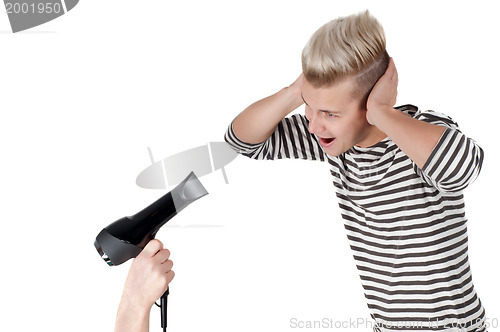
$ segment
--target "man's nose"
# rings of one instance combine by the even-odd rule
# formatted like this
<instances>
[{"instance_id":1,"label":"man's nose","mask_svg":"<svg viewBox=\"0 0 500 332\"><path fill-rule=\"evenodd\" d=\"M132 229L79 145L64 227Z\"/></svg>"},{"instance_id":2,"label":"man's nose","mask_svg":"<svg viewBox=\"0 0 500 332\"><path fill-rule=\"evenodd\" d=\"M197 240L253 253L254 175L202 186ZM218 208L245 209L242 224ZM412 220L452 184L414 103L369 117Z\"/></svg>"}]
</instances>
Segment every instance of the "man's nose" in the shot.
<instances>
[{"instance_id":1,"label":"man's nose","mask_svg":"<svg viewBox=\"0 0 500 332\"><path fill-rule=\"evenodd\" d=\"M324 129L324 127L321 121L321 119L319 119L318 112L313 111L313 112L310 113L309 120L308 131L313 134L316 133L322 132Z\"/></svg>"}]
</instances>

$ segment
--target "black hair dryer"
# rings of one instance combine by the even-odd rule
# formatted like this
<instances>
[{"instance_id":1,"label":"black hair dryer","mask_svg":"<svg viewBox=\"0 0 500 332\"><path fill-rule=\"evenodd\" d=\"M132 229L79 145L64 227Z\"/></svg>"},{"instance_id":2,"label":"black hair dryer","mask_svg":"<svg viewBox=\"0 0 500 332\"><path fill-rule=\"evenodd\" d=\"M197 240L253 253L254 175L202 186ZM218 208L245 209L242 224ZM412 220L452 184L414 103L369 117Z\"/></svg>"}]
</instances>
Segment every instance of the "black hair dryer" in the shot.
<instances>
[{"instance_id":1,"label":"black hair dryer","mask_svg":"<svg viewBox=\"0 0 500 332\"><path fill-rule=\"evenodd\" d=\"M132 216L124 217L112 223L106 227L98 234L94 244L98 252L104 260L109 266L113 266L121 264L131 258L135 258L142 250L150 240L154 239L156 234L161 227L183 209L191 203L200 198L208 194L206 190L192 171L178 186L144 209ZM163 331L166 331L166 316L167 298L169 291L168 288L161 298L160 302Z\"/></svg>"}]
</instances>

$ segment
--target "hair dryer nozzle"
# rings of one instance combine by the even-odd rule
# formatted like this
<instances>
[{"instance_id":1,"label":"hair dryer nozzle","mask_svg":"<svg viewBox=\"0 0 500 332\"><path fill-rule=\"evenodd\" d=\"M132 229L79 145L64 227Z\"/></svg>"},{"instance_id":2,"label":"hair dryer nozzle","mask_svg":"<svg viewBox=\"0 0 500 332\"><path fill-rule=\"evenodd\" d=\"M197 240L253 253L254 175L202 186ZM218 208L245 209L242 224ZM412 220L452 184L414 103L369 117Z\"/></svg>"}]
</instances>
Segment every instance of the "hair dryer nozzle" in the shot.
<instances>
[{"instance_id":1,"label":"hair dryer nozzle","mask_svg":"<svg viewBox=\"0 0 500 332\"><path fill-rule=\"evenodd\" d=\"M176 188L171 191L173 195L174 202L177 212L178 212L191 203L200 198L208 194L208 193L199 180L193 172L191 172Z\"/></svg>"}]
</instances>

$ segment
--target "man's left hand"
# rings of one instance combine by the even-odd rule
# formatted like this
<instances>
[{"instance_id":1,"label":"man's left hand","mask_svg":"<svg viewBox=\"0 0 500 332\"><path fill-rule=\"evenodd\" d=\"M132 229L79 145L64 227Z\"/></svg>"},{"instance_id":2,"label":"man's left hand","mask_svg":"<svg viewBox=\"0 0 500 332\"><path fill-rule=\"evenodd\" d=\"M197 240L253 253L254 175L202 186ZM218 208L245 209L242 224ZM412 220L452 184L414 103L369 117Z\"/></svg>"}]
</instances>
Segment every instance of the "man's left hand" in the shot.
<instances>
[{"instance_id":1,"label":"man's left hand","mask_svg":"<svg viewBox=\"0 0 500 332\"><path fill-rule=\"evenodd\" d=\"M398 74L393 59L390 58L387 70L379 79L372 90L368 98L366 107L367 107L366 117L369 124L377 126L377 113L392 109L396 102L398 81Z\"/></svg>"}]
</instances>

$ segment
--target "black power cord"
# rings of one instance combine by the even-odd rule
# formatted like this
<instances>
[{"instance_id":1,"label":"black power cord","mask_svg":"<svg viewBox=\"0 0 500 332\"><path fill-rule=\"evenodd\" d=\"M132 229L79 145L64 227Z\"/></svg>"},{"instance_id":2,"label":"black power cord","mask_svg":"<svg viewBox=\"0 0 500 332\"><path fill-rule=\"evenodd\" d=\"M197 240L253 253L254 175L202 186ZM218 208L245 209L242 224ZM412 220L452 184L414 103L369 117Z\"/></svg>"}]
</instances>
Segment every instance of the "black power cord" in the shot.
<instances>
[{"instance_id":1,"label":"black power cord","mask_svg":"<svg viewBox=\"0 0 500 332\"><path fill-rule=\"evenodd\" d=\"M161 326L163 330L163 332L166 332L167 328L167 308L168 302L169 288L167 288L167 289L160 299L160 305L159 305L161 312Z\"/></svg>"}]
</instances>

